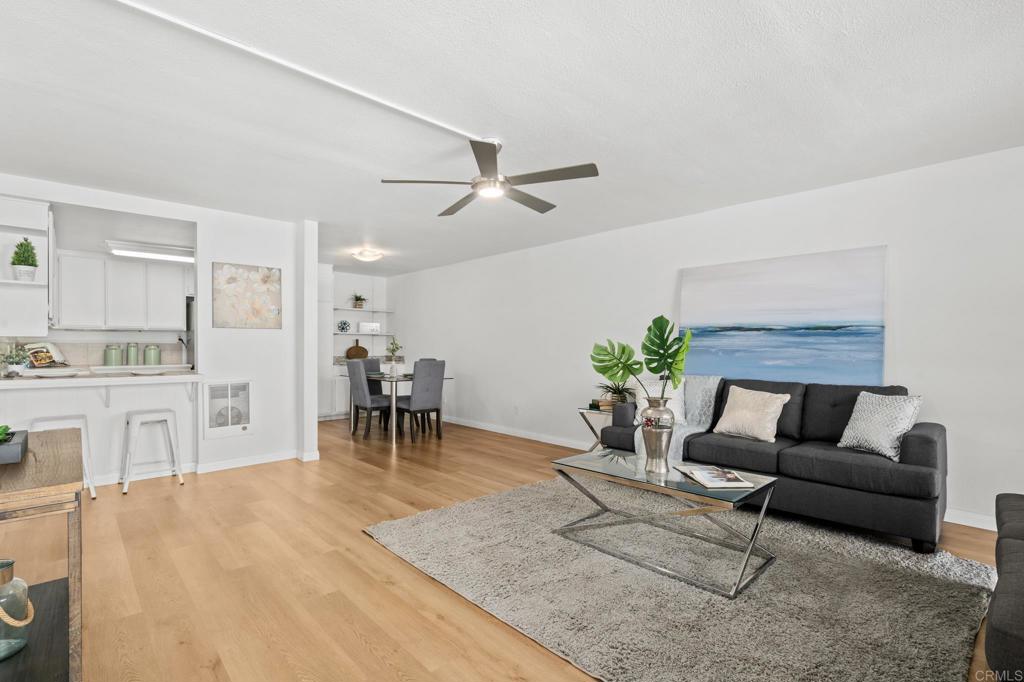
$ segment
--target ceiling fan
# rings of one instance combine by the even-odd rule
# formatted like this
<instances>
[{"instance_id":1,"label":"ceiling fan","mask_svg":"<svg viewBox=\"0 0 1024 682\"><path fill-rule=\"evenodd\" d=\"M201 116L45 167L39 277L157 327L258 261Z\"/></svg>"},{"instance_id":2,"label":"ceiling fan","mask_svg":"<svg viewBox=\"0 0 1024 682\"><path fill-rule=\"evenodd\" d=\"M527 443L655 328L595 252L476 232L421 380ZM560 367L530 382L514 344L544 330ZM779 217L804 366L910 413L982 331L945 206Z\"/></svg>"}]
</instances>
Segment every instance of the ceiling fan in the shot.
<instances>
[{"instance_id":1,"label":"ceiling fan","mask_svg":"<svg viewBox=\"0 0 1024 682\"><path fill-rule=\"evenodd\" d=\"M523 185L598 176L597 166L592 163L509 176L500 175L498 171L497 157L502 145L497 142L469 139L480 173L470 181L408 180L380 180L384 183L438 184L471 186L472 191L439 214L440 217L454 215L478 197L489 198L506 197L540 213L545 213L555 208L553 204L516 188Z\"/></svg>"}]
</instances>

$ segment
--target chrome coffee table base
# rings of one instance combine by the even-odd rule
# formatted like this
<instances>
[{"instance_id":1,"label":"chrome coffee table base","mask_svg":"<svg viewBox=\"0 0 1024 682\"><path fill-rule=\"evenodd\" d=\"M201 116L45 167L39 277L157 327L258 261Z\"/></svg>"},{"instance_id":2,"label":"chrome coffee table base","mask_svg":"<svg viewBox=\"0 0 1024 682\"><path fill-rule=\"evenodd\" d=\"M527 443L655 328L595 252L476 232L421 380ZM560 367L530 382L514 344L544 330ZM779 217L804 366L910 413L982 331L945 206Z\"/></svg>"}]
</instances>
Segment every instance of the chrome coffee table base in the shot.
<instances>
[{"instance_id":1,"label":"chrome coffee table base","mask_svg":"<svg viewBox=\"0 0 1024 682\"><path fill-rule=\"evenodd\" d=\"M719 505L702 506L690 500L677 498L688 506L681 510L648 515L636 515L610 508L574 478L562 469L555 472L597 506L599 510L551 531L565 538L659 574L728 598L734 599L775 562L776 556L757 542L773 490L768 489L753 529L749 535L737 530L712 514L730 509ZM583 531L629 524L643 524L740 552L742 556L735 579L729 590L677 572L646 560L592 541L577 536ZM675 516L701 516L726 532L733 540L719 538L672 526L661 521ZM745 576L752 554L764 559L762 564ZM593 521L606 514L617 517L604 521Z\"/></svg>"}]
</instances>

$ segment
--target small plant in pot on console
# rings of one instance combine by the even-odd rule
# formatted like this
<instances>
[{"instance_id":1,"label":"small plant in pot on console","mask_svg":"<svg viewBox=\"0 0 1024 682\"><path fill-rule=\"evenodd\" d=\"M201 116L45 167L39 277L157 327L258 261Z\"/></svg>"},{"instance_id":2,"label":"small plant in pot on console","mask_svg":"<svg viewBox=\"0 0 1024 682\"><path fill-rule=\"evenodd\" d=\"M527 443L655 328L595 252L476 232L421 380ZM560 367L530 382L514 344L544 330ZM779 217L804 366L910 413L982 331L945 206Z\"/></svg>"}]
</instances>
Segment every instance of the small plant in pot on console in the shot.
<instances>
[{"instance_id":1,"label":"small plant in pot on console","mask_svg":"<svg viewBox=\"0 0 1024 682\"><path fill-rule=\"evenodd\" d=\"M612 381L612 382L598 384L596 387L602 391L601 397L623 403L635 400L636 396L636 390L628 386L626 382L620 382Z\"/></svg>"},{"instance_id":2,"label":"small plant in pot on console","mask_svg":"<svg viewBox=\"0 0 1024 682\"><path fill-rule=\"evenodd\" d=\"M35 281L38 264L35 248L31 241L27 238L25 238L17 244L13 253L11 263L15 281L23 281L30 282Z\"/></svg>"},{"instance_id":3,"label":"small plant in pot on console","mask_svg":"<svg viewBox=\"0 0 1024 682\"><path fill-rule=\"evenodd\" d=\"M676 326L663 315L652 320L641 345L644 361L637 359L635 350L627 344L608 340L606 345L595 343L590 356L594 370L612 382L625 383L631 378L636 379L647 398L648 405L640 411L642 433L647 456L645 468L647 473L662 476L668 473L668 453L673 431L674 415L667 405L666 391L669 381L675 389L681 384L692 333L688 328L683 335L675 334ZM660 396L653 396L640 379L640 374L645 368L661 380Z\"/></svg>"}]
</instances>

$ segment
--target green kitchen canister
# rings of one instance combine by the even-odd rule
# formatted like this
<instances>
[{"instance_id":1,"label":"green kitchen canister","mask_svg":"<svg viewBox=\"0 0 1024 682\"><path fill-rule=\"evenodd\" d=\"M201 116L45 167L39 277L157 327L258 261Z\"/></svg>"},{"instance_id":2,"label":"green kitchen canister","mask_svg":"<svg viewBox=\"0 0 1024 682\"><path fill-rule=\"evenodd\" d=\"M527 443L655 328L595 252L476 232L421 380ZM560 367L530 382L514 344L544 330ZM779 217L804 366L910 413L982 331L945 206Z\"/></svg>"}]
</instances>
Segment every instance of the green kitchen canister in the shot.
<instances>
[{"instance_id":1,"label":"green kitchen canister","mask_svg":"<svg viewBox=\"0 0 1024 682\"><path fill-rule=\"evenodd\" d=\"M110 344L106 346L104 353L104 366L118 366L122 364L122 355L120 347L116 344Z\"/></svg>"},{"instance_id":2,"label":"green kitchen canister","mask_svg":"<svg viewBox=\"0 0 1024 682\"><path fill-rule=\"evenodd\" d=\"M152 344L145 346L144 353L144 365L161 365L161 352L159 346Z\"/></svg>"},{"instance_id":3,"label":"green kitchen canister","mask_svg":"<svg viewBox=\"0 0 1024 682\"><path fill-rule=\"evenodd\" d=\"M139 351L138 344L133 342L127 345L126 358L126 365L139 365Z\"/></svg>"}]
</instances>

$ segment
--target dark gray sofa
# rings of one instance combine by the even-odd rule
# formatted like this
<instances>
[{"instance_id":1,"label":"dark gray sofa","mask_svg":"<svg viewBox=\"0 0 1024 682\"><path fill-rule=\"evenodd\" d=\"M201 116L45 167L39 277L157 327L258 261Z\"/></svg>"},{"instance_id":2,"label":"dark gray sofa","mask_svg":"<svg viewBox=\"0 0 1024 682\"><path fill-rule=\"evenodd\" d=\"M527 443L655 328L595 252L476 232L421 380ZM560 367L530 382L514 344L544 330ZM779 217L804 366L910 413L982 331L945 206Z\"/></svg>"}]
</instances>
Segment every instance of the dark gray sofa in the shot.
<instances>
[{"instance_id":1,"label":"dark gray sofa","mask_svg":"<svg viewBox=\"0 0 1024 682\"><path fill-rule=\"evenodd\" d=\"M996 519L998 534L996 553L998 582L991 600L987 617L985 651L989 667L998 674L997 680L1024 680L1024 495L1014 494L999 494L996 499Z\"/></svg>"},{"instance_id":2,"label":"dark gray sofa","mask_svg":"<svg viewBox=\"0 0 1024 682\"><path fill-rule=\"evenodd\" d=\"M837 447L861 391L890 395L907 395L907 389L900 386L856 386L727 379L719 384L711 430L721 416L729 388L734 385L753 390L791 395L780 416L775 444L709 432L687 436L683 451L685 459L776 476L778 480L770 508L910 538L916 552L933 552L939 539L946 505L946 437L943 425L919 422L902 440L900 463L875 454ZM633 451L635 404L623 404L614 407L612 424L601 431L602 443L607 447Z\"/></svg>"}]
</instances>

